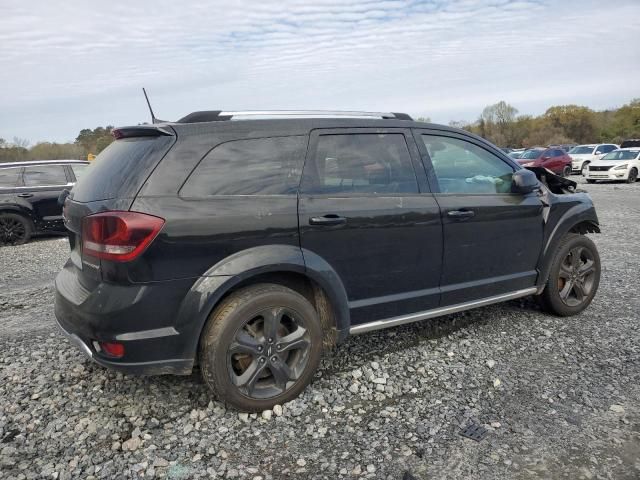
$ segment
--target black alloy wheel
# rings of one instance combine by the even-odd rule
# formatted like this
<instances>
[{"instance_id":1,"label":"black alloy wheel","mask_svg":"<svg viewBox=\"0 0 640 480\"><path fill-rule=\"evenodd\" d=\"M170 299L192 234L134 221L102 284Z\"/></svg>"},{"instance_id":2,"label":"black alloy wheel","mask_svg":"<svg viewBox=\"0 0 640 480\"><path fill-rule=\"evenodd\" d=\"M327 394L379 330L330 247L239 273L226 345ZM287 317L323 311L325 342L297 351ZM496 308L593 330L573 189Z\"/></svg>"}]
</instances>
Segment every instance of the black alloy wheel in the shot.
<instances>
[{"instance_id":1,"label":"black alloy wheel","mask_svg":"<svg viewBox=\"0 0 640 480\"><path fill-rule=\"evenodd\" d=\"M28 220L21 216L16 214L0 214L0 245L21 245L27 242L31 235L31 228Z\"/></svg>"},{"instance_id":2,"label":"black alloy wheel","mask_svg":"<svg viewBox=\"0 0 640 480\"><path fill-rule=\"evenodd\" d=\"M596 270L595 263L592 252L588 249L582 246L576 246L570 250L560 265L557 286L560 298L567 306L574 307L579 306L589 297L594 286L594 281Z\"/></svg>"},{"instance_id":3,"label":"black alloy wheel","mask_svg":"<svg viewBox=\"0 0 640 480\"><path fill-rule=\"evenodd\" d=\"M634 183L637 181L638 177L638 172L636 168L632 168L629 174L627 181L627 183Z\"/></svg>"},{"instance_id":4,"label":"black alloy wheel","mask_svg":"<svg viewBox=\"0 0 640 480\"><path fill-rule=\"evenodd\" d=\"M203 379L212 392L220 401L241 411L258 412L273 408L277 404L281 405L297 397L311 381L320 362L323 346L323 331L318 314L309 300L299 293L282 285L265 283L246 286L234 291L220 302L211 314L204 328L200 341L199 362Z\"/></svg>"},{"instance_id":5,"label":"black alloy wheel","mask_svg":"<svg viewBox=\"0 0 640 480\"><path fill-rule=\"evenodd\" d=\"M248 320L237 330L233 341L227 349L227 367L232 382L246 397L264 399L274 397L283 393L299 379L308 362L311 343L308 330L304 328L302 317L296 312L284 307L275 307L262 310Z\"/></svg>"},{"instance_id":6,"label":"black alloy wheel","mask_svg":"<svg viewBox=\"0 0 640 480\"><path fill-rule=\"evenodd\" d=\"M550 268L549 275L542 292L538 297L544 310L560 316L566 316L578 314L586 308L592 301L598 289L601 272L600 258L596 246L592 240L584 235L569 233L563 239L558 247Z\"/></svg>"}]
</instances>

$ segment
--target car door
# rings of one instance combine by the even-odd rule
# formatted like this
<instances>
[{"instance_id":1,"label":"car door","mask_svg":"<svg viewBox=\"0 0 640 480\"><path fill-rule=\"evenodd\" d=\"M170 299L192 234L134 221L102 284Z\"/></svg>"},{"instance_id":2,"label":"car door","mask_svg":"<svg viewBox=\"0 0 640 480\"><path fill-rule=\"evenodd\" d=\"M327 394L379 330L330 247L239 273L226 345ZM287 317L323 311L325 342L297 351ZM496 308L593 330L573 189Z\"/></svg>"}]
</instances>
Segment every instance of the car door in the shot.
<instances>
[{"instance_id":1,"label":"car door","mask_svg":"<svg viewBox=\"0 0 640 480\"><path fill-rule=\"evenodd\" d=\"M409 129L337 129L312 131L299 196L299 219L301 245L307 262L320 256L339 275L348 296L352 325L438 307L442 256L442 230L439 207L428 188L415 143Z\"/></svg>"},{"instance_id":2,"label":"car door","mask_svg":"<svg viewBox=\"0 0 640 480\"><path fill-rule=\"evenodd\" d=\"M18 195L31 204L36 223L41 229L63 230L62 217L62 208L58 203L58 198L61 192L72 185L65 168L63 165L31 165L25 167L23 173L23 186L19 188L22 190Z\"/></svg>"},{"instance_id":3,"label":"car door","mask_svg":"<svg viewBox=\"0 0 640 480\"><path fill-rule=\"evenodd\" d=\"M551 149L549 155L550 156L549 165L547 168L557 174L562 174L565 165L564 158L565 154L563 150L559 149Z\"/></svg>"},{"instance_id":4,"label":"car door","mask_svg":"<svg viewBox=\"0 0 640 480\"><path fill-rule=\"evenodd\" d=\"M537 273L536 268L543 237L543 205L537 193L526 195L511 193L511 177L517 167L495 150L475 139L459 134L417 129L414 133L419 146L432 190L442 212L444 245L441 284L441 306L448 306L488 297L499 296L529 288L535 284Z\"/></svg>"}]
</instances>

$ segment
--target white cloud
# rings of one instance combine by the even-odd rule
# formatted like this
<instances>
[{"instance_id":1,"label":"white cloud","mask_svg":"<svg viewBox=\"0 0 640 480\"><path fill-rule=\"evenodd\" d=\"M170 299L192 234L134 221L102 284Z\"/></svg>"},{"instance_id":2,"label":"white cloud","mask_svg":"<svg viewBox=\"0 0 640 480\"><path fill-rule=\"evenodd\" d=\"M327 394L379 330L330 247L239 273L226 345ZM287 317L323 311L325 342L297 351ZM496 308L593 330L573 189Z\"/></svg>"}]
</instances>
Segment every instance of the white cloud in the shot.
<instances>
[{"instance_id":1,"label":"white cloud","mask_svg":"<svg viewBox=\"0 0 640 480\"><path fill-rule=\"evenodd\" d=\"M107 124L129 124L148 119L140 87L148 87L158 117L175 119L193 110L212 108L311 108L389 110L429 116L436 121L475 117L485 105L504 98L524 112L538 113L551 103L580 103L600 108L618 105L640 94L637 81L640 70L640 24L631 20L640 14L638 1L595 2L522 0L461 0L457 1L371 0L346 2L339 0L305 2L301 0L212 2L149 0L103 4L74 0L64 2L5 0L0 8L0 86L0 137L63 140L72 139L81 128Z\"/></svg>"}]
</instances>

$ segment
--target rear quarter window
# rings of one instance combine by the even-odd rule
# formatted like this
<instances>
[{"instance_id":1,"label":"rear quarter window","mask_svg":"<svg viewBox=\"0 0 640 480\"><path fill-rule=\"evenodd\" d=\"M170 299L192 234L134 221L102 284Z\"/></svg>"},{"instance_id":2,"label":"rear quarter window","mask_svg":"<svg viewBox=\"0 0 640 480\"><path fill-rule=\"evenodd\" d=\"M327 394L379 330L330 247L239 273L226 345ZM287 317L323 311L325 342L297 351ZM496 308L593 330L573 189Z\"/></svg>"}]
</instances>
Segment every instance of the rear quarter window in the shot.
<instances>
[{"instance_id":1,"label":"rear quarter window","mask_svg":"<svg viewBox=\"0 0 640 480\"><path fill-rule=\"evenodd\" d=\"M180 191L182 197L206 197L214 195L279 195L295 193L298 187L307 144L307 136L288 136L253 139L234 140L218 145L204 157L191 174Z\"/></svg>"},{"instance_id":2,"label":"rear quarter window","mask_svg":"<svg viewBox=\"0 0 640 480\"><path fill-rule=\"evenodd\" d=\"M174 142L175 137L169 136L159 137L140 137L119 139L111 143L104 151L99 154L82 176L82 181L77 183L72 192L74 201L86 202L116 198L130 198L134 197L150 173Z\"/></svg>"},{"instance_id":3,"label":"rear quarter window","mask_svg":"<svg viewBox=\"0 0 640 480\"><path fill-rule=\"evenodd\" d=\"M5 168L0 167L0 188L12 188L18 185L19 180L22 167Z\"/></svg>"},{"instance_id":4,"label":"rear quarter window","mask_svg":"<svg viewBox=\"0 0 640 480\"><path fill-rule=\"evenodd\" d=\"M23 173L23 178L24 186L62 186L68 183L64 167L61 165L44 165L40 166L26 166Z\"/></svg>"}]
</instances>

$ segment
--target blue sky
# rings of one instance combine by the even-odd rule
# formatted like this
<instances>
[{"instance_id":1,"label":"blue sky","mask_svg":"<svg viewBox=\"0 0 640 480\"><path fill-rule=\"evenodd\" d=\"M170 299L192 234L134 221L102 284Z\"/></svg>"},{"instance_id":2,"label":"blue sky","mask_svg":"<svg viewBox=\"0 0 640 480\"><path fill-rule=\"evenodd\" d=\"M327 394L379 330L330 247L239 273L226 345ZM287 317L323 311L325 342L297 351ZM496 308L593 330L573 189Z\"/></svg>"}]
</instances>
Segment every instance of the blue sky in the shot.
<instances>
[{"instance_id":1,"label":"blue sky","mask_svg":"<svg viewBox=\"0 0 640 480\"><path fill-rule=\"evenodd\" d=\"M135 0L97 3L80 0L3 0L0 10L0 137L11 140L15 135L32 141L72 141L82 127L133 124L149 119L140 87L148 89L157 117L173 120L197 109L325 109L403 111L439 122L476 118L484 106L504 99L524 113L539 114L552 104L579 103L598 109L618 106L640 95L640 7L638 0L583 1L503 0L418 1L410 0L222 1Z\"/></svg>"}]
</instances>

